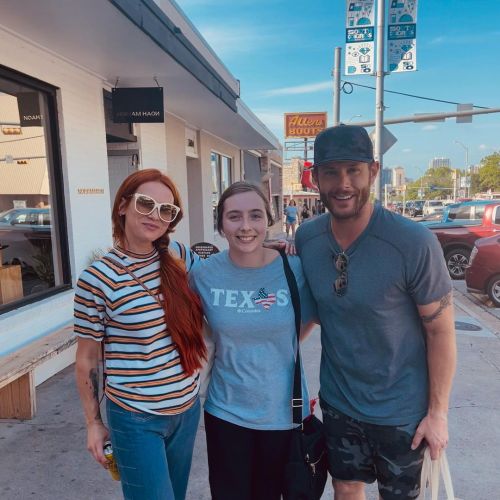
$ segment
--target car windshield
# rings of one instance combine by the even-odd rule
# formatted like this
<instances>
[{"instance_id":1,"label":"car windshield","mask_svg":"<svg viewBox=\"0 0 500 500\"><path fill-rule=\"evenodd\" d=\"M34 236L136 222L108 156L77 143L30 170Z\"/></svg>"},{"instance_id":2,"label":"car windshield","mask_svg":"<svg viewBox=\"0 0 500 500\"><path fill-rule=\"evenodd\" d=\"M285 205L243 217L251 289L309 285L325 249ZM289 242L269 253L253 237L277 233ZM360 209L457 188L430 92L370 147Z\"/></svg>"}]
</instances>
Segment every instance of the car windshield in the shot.
<instances>
[{"instance_id":1,"label":"car windshield","mask_svg":"<svg viewBox=\"0 0 500 500\"><path fill-rule=\"evenodd\" d=\"M429 206L442 206L443 204L443 202L441 201L429 201Z\"/></svg>"}]
</instances>

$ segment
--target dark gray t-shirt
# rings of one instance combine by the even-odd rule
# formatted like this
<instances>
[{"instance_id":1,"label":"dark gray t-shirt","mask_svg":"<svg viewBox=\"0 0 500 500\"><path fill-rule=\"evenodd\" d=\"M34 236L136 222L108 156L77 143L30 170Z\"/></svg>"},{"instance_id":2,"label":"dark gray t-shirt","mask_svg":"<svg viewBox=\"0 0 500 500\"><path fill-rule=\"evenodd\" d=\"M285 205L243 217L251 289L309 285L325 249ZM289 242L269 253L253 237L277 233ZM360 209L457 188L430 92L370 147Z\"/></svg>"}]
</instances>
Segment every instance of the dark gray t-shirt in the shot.
<instances>
[{"instance_id":1,"label":"dark gray t-shirt","mask_svg":"<svg viewBox=\"0 0 500 500\"><path fill-rule=\"evenodd\" d=\"M385 425L397 425L416 422L424 416L428 407L428 373L426 355L425 333L416 305L428 304L440 299L451 291L451 283L438 241L427 228L384 209L377 203L367 228L346 251L349 258L347 268L348 282L346 294L340 298L334 293L333 284L338 274L334 265L334 258L341 250L332 233L329 212L301 226L296 237L296 244L311 291L316 302L322 329L322 353L320 375L320 395L330 405L353 418L370 423Z\"/></svg>"}]
</instances>

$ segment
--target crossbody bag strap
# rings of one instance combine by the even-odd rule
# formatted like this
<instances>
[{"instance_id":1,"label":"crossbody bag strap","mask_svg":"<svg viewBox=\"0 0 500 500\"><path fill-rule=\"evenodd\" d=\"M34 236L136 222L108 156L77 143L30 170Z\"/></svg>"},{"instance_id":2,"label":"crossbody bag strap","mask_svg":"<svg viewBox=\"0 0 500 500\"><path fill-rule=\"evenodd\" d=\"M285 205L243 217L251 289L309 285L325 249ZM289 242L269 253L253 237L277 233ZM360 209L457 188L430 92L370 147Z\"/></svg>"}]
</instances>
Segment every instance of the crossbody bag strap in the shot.
<instances>
[{"instance_id":1,"label":"crossbody bag strap","mask_svg":"<svg viewBox=\"0 0 500 500\"><path fill-rule=\"evenodd\" d=\"M107 257L111 262L125 271L139 284L141 285L141 286L150 296L154 298L157 303L163 308L163 306L158 296L154 295L152 292L139 277L132 272L129 268L118 261L109 257Z\"/></svg>"},{"instance_id":2,"label":"crossbody bag strap","mask_svg":"<svg viewBox=\"0 0 500 500\"><path fill-rule=\"evenodd\" d=\"M291 268L287 257L283 249L279 251L283 261L284 270L290 292L294 313L297 345L295 359L293 390L292 403L292 419L294 424L300 425L302 422L302 410L304 403L302 397L301 370L300 343L301 311L299 291L295 276Z\"/></svg>"}]
</instances>

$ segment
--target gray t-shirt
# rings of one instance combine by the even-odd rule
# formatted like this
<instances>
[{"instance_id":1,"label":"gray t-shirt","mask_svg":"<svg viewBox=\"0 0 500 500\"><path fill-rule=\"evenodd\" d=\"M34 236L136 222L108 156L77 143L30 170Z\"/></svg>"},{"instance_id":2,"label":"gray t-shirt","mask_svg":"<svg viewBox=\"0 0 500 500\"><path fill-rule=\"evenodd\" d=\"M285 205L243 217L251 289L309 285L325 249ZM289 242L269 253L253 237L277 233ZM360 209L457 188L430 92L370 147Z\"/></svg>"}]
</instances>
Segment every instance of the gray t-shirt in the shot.
<instances>
[{"instance_id":1,"label":"gray t-shirt","mask_svg":"<svg viewBox=\"0 0 500 500\"><path fill-rule=\"evenodd\" d=\"M347 267L348 284L345 295L340 297L335 294L333 284L338 275L333 259L341 250L331 231L331 215L327 213L300 227L296 237L296 244L308 282L315 300L322 329L322 353L320 373L320 394L327 403L353 418L370 423L386 425L397 425L417 422L425 415L428 405L428 377L425 332L416 306L430 303L440 299L451 291L451 283L438 241L427 228L384 209L377 203L367 228L346 251L349 259Z\"/></svg>"},{"instance_id":2,"label":"gray t-shirt","mask_svg":"<svg viewBox=\"0 0 500 500\"><path fill-rule=\"evenodd\" d=\"M296 335L293 308L283 266L282 257L278 256L269 264L260 268L243 268L233 264L227 250L198 263L190 272L191 285L201 297L204 311L210 327L215 345L215 357L208 388L205 409L208 413L226 421L243 427L262 430L285 430L293 427L291 406ZM316 316L314 304L298 257L288 257L300 291L302 321L306 322ZM303 417L309 415L307 387L303 373L302 391L304 402Z\"/></svg>"}]
</instances>

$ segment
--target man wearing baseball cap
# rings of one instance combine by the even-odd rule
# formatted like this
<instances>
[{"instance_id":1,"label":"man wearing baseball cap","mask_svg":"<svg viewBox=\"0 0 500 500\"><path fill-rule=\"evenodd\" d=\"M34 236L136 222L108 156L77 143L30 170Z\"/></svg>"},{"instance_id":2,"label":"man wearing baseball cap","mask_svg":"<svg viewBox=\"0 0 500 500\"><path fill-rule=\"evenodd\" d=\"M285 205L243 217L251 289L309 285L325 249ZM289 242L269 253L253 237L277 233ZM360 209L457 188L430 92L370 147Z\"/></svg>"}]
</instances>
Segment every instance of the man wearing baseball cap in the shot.
<instances>
[{"instance_id":1,"label":"man wearing baseball cap","mask_svg":"<svg viewBox=\"0 0 500 500\"><path fill-rule=\"evenodd\" d=\"M438 241L428 229L386 209L370 200L370 189L376 178L380 166L374 160L372 143L365 128L343 124L323 130L315 139L313 176L328 212L299 227L296 237L296 244L310 288L317 303L321 329L322 351L320 375L320 396L327 439L330 471L333 478L336 500L356 500L365 498L364 483L377 482L382 500L413 499L418 497L424 447L429 445L432 458L437 458L448 441L447 410L456 361L451 283Z\"/></svg>"}]
</instances>

